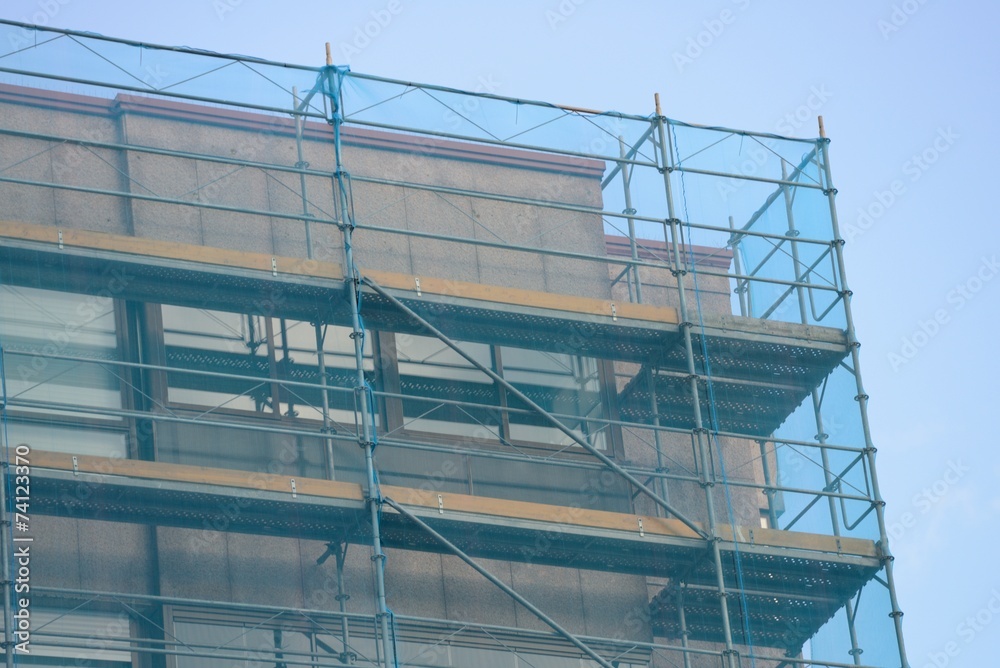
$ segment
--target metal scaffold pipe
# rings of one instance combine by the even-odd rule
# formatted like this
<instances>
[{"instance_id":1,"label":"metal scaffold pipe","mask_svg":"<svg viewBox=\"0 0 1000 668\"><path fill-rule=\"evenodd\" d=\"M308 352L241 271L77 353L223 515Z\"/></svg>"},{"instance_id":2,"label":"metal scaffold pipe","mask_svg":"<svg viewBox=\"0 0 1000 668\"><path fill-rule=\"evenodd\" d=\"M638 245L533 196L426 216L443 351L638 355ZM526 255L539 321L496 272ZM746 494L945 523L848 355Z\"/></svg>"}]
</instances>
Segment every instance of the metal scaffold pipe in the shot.
<instances>
[{"instance_id":1,"label":"metal scaffold pipe","mask_svg":"<svg viewBox=\"0 0 1000 668\"><path fill-rule=\"evenodd\" d=\"M635 221L633 217L637 212L633 205L631 191L631 181L632 171L625 162L620 162L619 165L621 169L624 194L625 209L624 213L627 217L628 230L631 258L634 262L639 258L636 238ZM642 289L642 284L638 266L633 264L631 273L635 286L635 301L643 304ZM620 153L623 160L628 155L624 138L619 136Z\"/></svg>"},{"instance_id":2,"label":"metal scaffold pipe","mask_svg":"<svg viewBox=\"0 0 1000 668\"><path fill-rule=\"evenodd\" d=\"M3 643L6 668L13 668L14 663L13 620L12 606L13 586L11 567L13 545L12 524L9 517L8 498L9 482L10 478L9 461L10 444L7 443L6 418L7 395L3 348L0 346L0 448L4 449L1 455L3 469L2 488L0 490L0 549L0 560L2 564L3 588L3 620L4 624Z\"/></svg>"},{"instance_id":3,"label":"metal scaffold pipe","mask_svg":"<svg viewBox=\"0 0 1000 668\"><path fill-rule=\"evenodd\" d=\"M339 97L340 81L340 71L333 67L328 67L325 74L328 78L330 89L336 170L333 184L339 204L344 241L345 267L351 311L356 377L355 389L361 420L357 443L364 450L366 477L366 501L369 507L372 530L373 560L375 570L377 609L382 645L382 656L386 668L398 664L389 628L390 612L387 605L385 582L385 554L381 543L380 518L382 499L379 490L374 463L374 450L376 443L374 428L374 415L370 414L372 409L367 381L364 375L364 329L361 322L359 298L360 282L353 254L353 225L344 176L340 129L343 121Z\"/></svg>"},{"instance_id":4,"label":"metal scaffold pipe","mask_svg":"<svg viewBox=\"0 0 1000 668\"><path fill-rule=\"evenodd\" d=\"M687 363L698 452L702 465L702 484L705 490L709 540L713 558L727 660L730 668L736 668L738 660L732 637L726 588L714 505L713 490L715 482L710 463L706 438L708 431L704 426L701 410L701 404L691 332L692 323L688 319L685 291L685 272L680 250L681 238L674 205L670 171L672 144L665 127L665 119L661 111L659 94L655 98L658 137L661 155L665 191L678 294L678 309L683 333L684 347Z\"/></svg>"},{"instance_id":5,"label":"metal scaffold pipe","mask_svg":"<svg viewBox=\"0 0 1000 668\"><path fill-rule=\"evenodd\" d=\"M836 202L836 190L833 186L829 157L829 140L825 135L822 117L819 117L820 147L825 185L824 192L828 199L833 233L836 264L842 288L847 335L855 378L861 422L865 444L865 451L871 483L871 494L879 531L879 545L885 570L886 580L899 655L902 668L910 668L906 653L902 629L902 613L897 600L893 568L893 557L890 550L884 514L884 503L880 490L876 467L876 449L873 444L867 408L868 397L863 384L860 363L859 344L856 335L851 304L851 292L848 287L843 251L844 241L840 234Z\"/></svg>"}]
</instances>

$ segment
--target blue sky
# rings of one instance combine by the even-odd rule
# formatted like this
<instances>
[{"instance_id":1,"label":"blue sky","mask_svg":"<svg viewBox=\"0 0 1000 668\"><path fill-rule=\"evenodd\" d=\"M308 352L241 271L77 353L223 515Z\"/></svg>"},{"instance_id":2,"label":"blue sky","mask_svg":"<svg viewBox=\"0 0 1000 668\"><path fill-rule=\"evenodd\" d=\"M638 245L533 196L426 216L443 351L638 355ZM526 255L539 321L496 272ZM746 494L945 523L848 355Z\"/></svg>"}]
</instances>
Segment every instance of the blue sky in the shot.
<instances>
[{"instance_id":1,"label":"blue sky","mask_svg":"<svg viewBox=\"0 0 1000 668\"><path fill-rule=\"evenodd\" d=\"M591 108L651 114L653 93L660 92L666 115L679 120L811 137L816 135L815 114L826 120L856 318L888 520L893 530L899 593L912 666L992 666L1000 646L1000 618L978 627L1000 584L995 555L1000 543L1000 457L996 454L994 413L1000 367L994 343L1000 319L1000 226L995 223L992 158L998 154L996 115L1000 46L995 34L1000 4L968 0L877 0L835 3L720 0L699 3L578 0L510 0L502 3L399 0L275 3L262 0L178 0L156 3L115 0L5 0L0 17L166 44L183 45L321 66L324 42L331 41L335 60L359 72ZM382 19L374 37L363 35L365 24ZM980 623L960 627L978 612Z\"/></svg>"}]
</instances>

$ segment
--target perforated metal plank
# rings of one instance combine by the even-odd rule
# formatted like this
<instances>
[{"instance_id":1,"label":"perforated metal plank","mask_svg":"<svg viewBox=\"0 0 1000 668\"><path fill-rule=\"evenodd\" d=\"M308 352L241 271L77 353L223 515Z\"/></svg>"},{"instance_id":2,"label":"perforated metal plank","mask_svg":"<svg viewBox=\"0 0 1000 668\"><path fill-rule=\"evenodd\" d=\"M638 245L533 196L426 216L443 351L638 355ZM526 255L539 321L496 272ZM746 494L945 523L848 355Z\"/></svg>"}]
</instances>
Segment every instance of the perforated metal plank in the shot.
<instances>
[{"instance_id":1,"label":"perforated metal plank","mask_svg":"<svg viewBox=\"0 0 1000 668\"><path fill-rule=\"evenodd\" d=\"M584 314L438 295L424 294L418 297L414 291L390 291L396 298L455 340L494 344L628 361L642 361L675 345L679 336L676 324ZM421 328L410 318L378 294L366 291L362 300L362 314L368 327L398 332L423 333Z\"/></svg>"},{"instance_id":2,"label":"perforated metal plank","mask_svg":"<svg viewBox=\"0 0 1000 668\"><path fill-rule=\"evenodd\" d=\"M349 312L343 281L228 267L209 264L69 247L56 251L50 244L5 240L0 243L0 283L13 285L193 307L266 315L283 315L290 318L312 321L346 320Z\"/></svg>"},{"instance_id":3,"label":"perforated metal plank","mask_svg":"<svg viewBox=\"0 0 1000 668\"><path fill-rule=\"evenodd\" d=\"M732 591L728 596L729 619L733 640L735 644L780 648L797 655L805 641L817 632L843 605L843 601L813 597L809 599ZM690 640L723 643L725 638L722 632L722 617L718 594L714 589L701 587L686 587L683 594L685 621ZM673 589L665 589L653 599L650 605L652 626L656 635L668 638L681 638L677 601Z\"/></svg>"}]
</instances>

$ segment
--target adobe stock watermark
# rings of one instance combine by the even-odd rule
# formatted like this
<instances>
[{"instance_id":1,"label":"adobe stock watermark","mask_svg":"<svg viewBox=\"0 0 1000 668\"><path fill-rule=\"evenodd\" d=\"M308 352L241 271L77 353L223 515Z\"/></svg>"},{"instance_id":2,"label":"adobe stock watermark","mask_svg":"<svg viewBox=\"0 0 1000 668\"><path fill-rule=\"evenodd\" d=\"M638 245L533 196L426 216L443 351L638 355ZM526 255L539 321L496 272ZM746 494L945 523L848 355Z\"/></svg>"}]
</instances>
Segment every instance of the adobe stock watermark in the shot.
<instances>
[{"instance_id":1,"label":"adobe stock watermark","mask_svg":"<svg viewBox=\"0 0 1000 668\"><path fill-rule=\"evenodd\" d=\"M212 8L215 12L216 16L219 21L224 21L229 13L233 12L239 7L243 5L244 0L212 0Z\"/></svg>"},{"instance_id":2,"label":"adobe stock watermark","mask_svg":"<svg viewBox=\"0 0 1000 668\"><path fill-rule=\"evenodd\" d=\"M940 332L945 326L951 322L953 313L961 310L981 292L984 288L1000 271L1000 264L995 253L989 257L983 257L976 271L968 278L954 286L946 295L946 301L950 308L938 308L930 318L920 321L912 333L901 340L899 349L888 353L888 363L894 372L911 362Z\"/></svg>"},{"instance_id":3,"label":"adobe stock watermark","mask_svg":"<svg viewBox=\"0 0 1000 668\"><path fill-rule=\"evenodd\" d=\"M843 238L849 242L871 229L909 190L908 184L916 183L939 161L943 154L947 153L961 136L950 127L938 128L937 133L929 145L918 153L914 154L901 165L900 169L904 178L897 178L891 181L886 189L873 191L872 199L868 205L858 208L856 219L843 227Z\"/></svg>"},{"instance_id":4,"label":"adobe stock watermark","mask_svg":"<svg viewBox=\"0 0 1000 668\"><path fill-rule=\"evenodd\" d=\"M963 648L971 644L979 635L985 631L1000 614L1000 589L993 587L990 592L991 596L981 608L973 614L968 616L955 627L955 635L960 640L950 640L939 650L928 653L926 662L920 668L947 668L955 658L961 655Z\"/></svg>"},{"instance_id":5,"label":"adobe stock watermark","mask_svg":"<svg viewBox=\"0 0 1000 668\"><path fill-rule=\"evenodd\" d=\"M561 0L557 6L553 9L546 10L545 17L551 31L555 31L563 23L576 13L577 8L585 4L589 0Z\"/></svg>"},{"instance_id":6,"label":"adobe stock watermark","mask_svg":"<svg viewBox=\"0 0 1000 668\"><path fill-rule=\"evenodd\" d=\"M24 23L29 23L41 26L49 25L60 12L63 7L69 5L73 0L38 0L35 4L39 9L29 16L23 16L20 20ZM8 38L11 48L15 50L35 44L34 31L27 28L20 28L9 33Z\"/></svg>"},{"instance_id":7,"label":"adobe stock watermark","mask_svg":"<svg viewBox=\"0 0 1000 668\"><path fill-rule=\"evenodd\" d=\"M738 11L728 8L723 9L715 16L702 22L703 29L689 37L683 50L673 52L672 59L679 73L683 73L684 69L692 64L711 48L730 26L736 23L739 17L739 12L745 11L751 5L751 0L730 0L736 7Z\"/></svg>"},{"instance_id":8,"label":"adobe stock watermark","mask_svg":"<svg viewBox=\"0 0 1000 668\"><path fill-rule=\"evenodd\" d=\"M370 11L370 19L355 27L351 41L341 41L338 46L344 64L350 64L352 58L359 55L374 42L403 10L402 0L391 0L381 9Z\"/></svg>"},{"instance_id":9,"label":"adobe stock watermark","mask_svg":"<svg viewBox=\"0 0 1000 668\"><path fill-rule=\"evenodd\" d=\"M478 94L494 94L502 87L502 82L496 81L492 75L479 76L476 87L471 91L477 95L461 95L461 102L453 103L444 113L442 118L450 132L458 132L469 116L478 113L482 106L482 98Z\"/></svg>"},{"instance_id":10,"label":"adobe stock watermark","mask_svg":"<svg viewBox=\"0 0 1000 668\"><path fill-rule=\"evenodd\" d=\"M960 460L949 460L945 472L931 484L924 487L911 498L911 505L916 508L917 512L906 511L902 513L897 521L890 522L886 528L888 536L893 540L898 540L910 529L914 528L918 522L918 518L930 512L959 482L972 469Z\"/></svg>"},{"instance_id":11,"label":"adobe stock watermark","mask_svg":"<svg viewBox=\"0 0 1000 668\"><path fill-rule=\"evenodd\" d=\"M791 112L785 114L774 126L778 134L791 136L807 123L815 123L815 119L819 111L834 94L826 88L825 83L818 86L811 86L809 93L804 102L797 107Z\"/></svg>"},{"instance_id":12,"label":"adobe stock watermark","mask_svg":"<svg viewBox=\"0 0 1000 668\"><path fill-rule=\"evenodd\" d=\"M877 27L885 41L888 41L893 34L897 32L909 22L911 18L919 12L923 6L927 4L928 0L904 0L902 2L892 5L892 10L887 18L880 18L877 23Z\"/></svg>"},{"instance_id":13,"label":"adobe stock watermark","mask_svg":"<svg viewBox=\"0 0 1000 668\"><path fill-rule=\"evenodd\" d=\"M752 177L762 170L770 161L781 158L777 153L778 141L772 138L758 138L746 151L747 157L738 166L737 175L718 181L716 185L717 192L722 202L727 202L730 196L738 191L748 183L747 179L742 177ZM835 94L824 84L811 86L803 102L791 111L784 114L774 123L774 133L784 135L792 135L810 120L815 118L819 111Z\"/></svg>"}]
</instances>

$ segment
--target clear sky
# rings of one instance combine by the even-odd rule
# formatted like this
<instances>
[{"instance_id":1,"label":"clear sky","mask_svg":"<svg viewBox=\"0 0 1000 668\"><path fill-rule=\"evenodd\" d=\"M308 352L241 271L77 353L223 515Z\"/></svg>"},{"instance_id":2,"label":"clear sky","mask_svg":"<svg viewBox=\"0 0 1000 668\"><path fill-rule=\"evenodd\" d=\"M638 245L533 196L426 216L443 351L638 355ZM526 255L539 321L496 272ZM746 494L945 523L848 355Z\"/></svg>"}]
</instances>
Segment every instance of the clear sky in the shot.
<instances>
[{"instance_id":1,"label":"clear sky","mask_svg":"<svg viewBox=\"0 0 1000 668\"><path fill-rule=\"evenodd\" d=\"M824 116L828 133L859 336L888 520L893 530L899 593L912 666L995 666L1000 648L1000 619L987 609L999 603L1000 456L996 453L997 378L1000 374L996 327L1000 326L1000 230L989 203L997 195L991 160L1000 154L997 132L1000 3L970 0L880 0L833 2L570 0L508 0L494 3L403 0L268 2L261 0L177 0L158 2L111 0L3 0L0 17L173 45L183 45L309 65L323 65L323 42L332 42L335 61L364 73L599 109L652 114L654 92L660 92L666 115L684 121L815 137L817 112ZM950 642L953 656L942 658Z\"/></svg>"}]
</instances>

